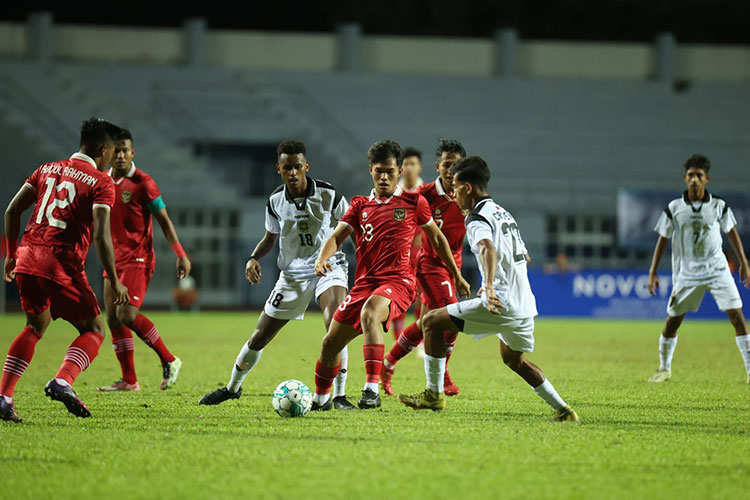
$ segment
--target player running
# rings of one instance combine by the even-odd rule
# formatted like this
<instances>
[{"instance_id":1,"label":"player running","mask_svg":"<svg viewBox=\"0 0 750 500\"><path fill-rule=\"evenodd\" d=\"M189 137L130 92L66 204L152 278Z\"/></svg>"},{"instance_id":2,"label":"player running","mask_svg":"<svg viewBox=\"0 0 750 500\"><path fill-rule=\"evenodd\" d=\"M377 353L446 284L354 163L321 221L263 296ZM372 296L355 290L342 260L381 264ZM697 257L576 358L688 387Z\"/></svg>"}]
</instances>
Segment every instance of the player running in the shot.
<instances>
[{"instance_id":1,"label":"player running","mask_svg":"<svg viewBox=\"0 0 750 500\"><path fill-rule=\"evenodd\" d=\"M237 358L227 386L210 392L200 399L199 405L215 405L241 396L243 380L258 362L265 347L289 320L302 320L313 296L320 303L327 329L336 308L346 297L348 285L348 265L344 254L337 245L328 257L331 271L325 278L315 274L315 260L322 246L348 207L347 201L331 184L307 177L309 169L305 145L297 140L284 140L277 148L277 170L284 183L270 195L265 216L265 235L255 248L246 265L246 277L251 285L259 283L261 278L260 259L269 253L278 239L279 251L277 263L281 273L258 321L256 328L248 342L244 344ZM348 410L357 408L346 399L345 391L348 350L344 347L341 351L342 369L336 380L336 396L333 401L336 409Z\"/></svg>"},{"instance_id":2,"label":"player running","mask_svg":"<svg viewBox=\"0 0 750 500\"><path fill-rule=\"evenodd\" d=\"M113 156L114 139L119 131L119 127L100 119L92 118L82 123L79 151L66 160L44 164L34 171L9 204L5 213L5 234L9 246L4 265L4 278L9 283L15 276L27 324L10 346L0 381L0 419L17 422L21 421L14 407L13 395L16 384L32 360L36 345L43 335L52 319L62 318L69 322L79 331L79 335L70 346L56 375L45 385L45 394L53 400L62 402L69 412L79 417L90 417L90 411L71 388L80 373L88 367L98 353L105 331L97 300L89 285L85 272L85 261L93 234L93 242L105 270L115 277L109 284L109 292L117 305L126 305L129 299L126 287L116 278L114 256L110 230L110 211L114 201L114 188L111 179L103 172ZM20 244L17 245L21 214L34 203L35 205Z\"/></svg>"},{"instance_id":3,"label":"player running","mask_svg":"<svg viewBox=\"0 0 750 500\"><path fill-rule=\"evenodd\" d=\"M667 247L668 239L672 238L672 276L673 288L667 307L667 318L659 342L660 367L650 378L649 382L665 382L671 378L671 364L677 341L677 331L687 311L697 312L707 289L713 296L719 309L726 312L735 330L737 345L746 367L747 383L750 383L750 338L746 321L742 312L742 302L722 248L721 231L725 232L739 262L739 277L745 287L750 286L750 271L733 212L722 198L713 195L705 189L709 180L710 162L704 155L694 154L684 164L684 180L688 188L680 198L671 201L662 214L655 228L659 235L649 272L648 291L654 296L659 285L657 274L658 265Z\"/></svg>"},{"instance_id":4,"label":"player running","mask_svg":"<svg viewBox=\"0 0 750 500\"><path fill-rule=\"evenodd\" d=\"M434 220L448 241L456 264L461 269L463 241L465 233L464 214L455 201L453 190L453 179L450 170L455 161L466 155L465 150L458 140L440 139L436 152L438 160L434 163L439 177L433 182L420 186L417 190L428 202ZM427 240L423 245L416 267L417 277L422 293L422 314L458 301L454 292L450 272L440 259L432 246ZM405 329L384 359L380 377L383 389L389 396L394 394L391 381L397 362L422 343L423 333L418 320ZM457 332L445 331L445 340L447 347L446 365L450 358L457 338ZM452 380L446 367L444 384L445 394L451 396L459 393L459 389Z\"/></svg>"},{"instance_id":5,"label":"player running","mask_svg":"<svg viewBox=\"0 0 750 500\"><path fill-rule=\"evenodd\" d=\"M182 279L190 274L191 263L181 245L157 185L149 175L136 168L133 158L135 154L132 135L128 130L122 129L116 140L112 167L109 173L115 184L115 201L111 215L111 227L118 277L128 288L130 295L130 303L116 306L109 284L109 274L104 273L104 299L108 325L112 334L112 344L121 368L121 379L109 386L99 387L98 391L141 391L137 380L133 357L134 345L131 329L160 357L163 375L160 387L163 391L176 383L182 362L169 351L152 322L139 312L156 265L153 244L152 214L177 257L176 265L178 278Z\"/></svg>"},{"instance_id":6,"label":"player running","mask_svg":"<svg viewBox=\"0 0 750 500\"><path fill-rule=\"evenodd\" d=\"M381 404L378 384L384 352L383 332L388 330L391 320L407 309L414 299L416 280L410 264L410 245L418 226L424 230L425 235L449 270L457 291L462 296L469 296L469 284L463 279L451 253L449 243L432 218L427 201L419 193L406 193L398 185L403 155L401 147L392 140L376 142L368 151L369 167L374 187L369 197L356 196L333 233L324 245L315 263L316 274L326 276L335 270L328 260L348 235L357 234L357 264L354 287L339 306L322 344L320 359L316 363L315 378L316 389L312 409L326 411L331 409L330 394L331 385L339 370L339 351L358 335L364 334L363 350L367 377L358 406L362 409L378 408Z\"/></svg>"},{"instance_id":7,"label":"player running","mask_svg":"<svg viewBox=\"0 0 750 500\"><path fill-rule=\"evenodd\" d=\"M423 317L422 323L425 334L425 371L428 387L422 392L411 395L399 394L399 401L415 409L443 410L446 404L443 384L447 351L444 336L445 331L466 332L477 339L496 335L500 340L500 351L504 363L525 380L543 400L555 410L554 421L578 421L578 416L562 399L540 369L524 357L523 352L532 352L534 345L534 318L537 314L536 303L527 276L528 255L517 225L512 215L494 202L487 191L490 172L484 160L476 156L469 156L456 161L452 168L456 201L461 209L471 211L466 219L466 234L481 271L483 285L479 292L479 297L432 310Z\"/></svg>"}]
</instances>

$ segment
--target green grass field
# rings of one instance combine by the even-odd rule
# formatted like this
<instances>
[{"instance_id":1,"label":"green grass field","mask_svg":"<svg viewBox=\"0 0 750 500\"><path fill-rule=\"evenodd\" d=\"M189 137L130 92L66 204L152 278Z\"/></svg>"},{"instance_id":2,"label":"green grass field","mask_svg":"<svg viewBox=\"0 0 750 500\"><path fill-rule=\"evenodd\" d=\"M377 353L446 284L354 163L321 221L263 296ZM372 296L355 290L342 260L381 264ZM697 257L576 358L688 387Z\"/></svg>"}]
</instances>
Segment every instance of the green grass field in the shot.
<instances>
[{"instance_id":1,"label":"green grass field","mask_svg":"<svg viewBox=\"0 0 750 500\"><path fill-rule=\"evenodd\" d=\"M750 390L729 322L684 322L670 382L656 386L645 382L657 365L657 343L661 322L539 320L536 328L537 349L529 358L539 364L564 398L580 413L582 425L549 423L550 410L525 383L501 363L496 339L459 338L450 369L461 391L442 413L413 411L386 397L380 411L312 413L301 419L281 419L271 409L270 395L279 381L297 377L313 387L313 373L323 331L321 315L310 313L304 322L291 323L265 351L261 362L245 381L243 398L215 407L197 406L198 398L226 381L237 352L254 327L257 313L210 313L180 315L149 313L171 350L185 361L178 385L164 393L157 388L162 374L155 354L137 339L135 356L142 393L96 393L95 388L119 378L119 369L108 338L93 365L76 381L76 390L92 411L91 419L78 419L43 395L43 385L53 376L75 332L58 320L38 345L35 358L17 388L15 399L23 424L0 423L0 470L2 498L412 498L746 498L750 465ZM412 392L425 386L422 361L412 354L400 363L393 381L396 391ZM350 346L349 394L356 400L364 381L360 338ZM24 322L20 315L0 316L0 349L3 356Z\"/></svg>"}]
</instances>

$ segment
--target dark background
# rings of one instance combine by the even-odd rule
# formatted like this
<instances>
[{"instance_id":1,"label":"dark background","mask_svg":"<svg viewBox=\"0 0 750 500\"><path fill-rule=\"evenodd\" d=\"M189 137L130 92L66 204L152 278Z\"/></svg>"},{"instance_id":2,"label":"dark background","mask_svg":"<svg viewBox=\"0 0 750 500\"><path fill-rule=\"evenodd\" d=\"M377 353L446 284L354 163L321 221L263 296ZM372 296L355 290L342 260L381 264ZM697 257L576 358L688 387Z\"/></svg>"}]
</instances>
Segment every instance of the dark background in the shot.
<instances>
[{"instance_id":1,"label":"dark background","mask_svg":"<svg viewBox=\"0 0 750 500\"><path fill-rule=\"evenodd\" d=\"M518 28L521 38L545 39L634 41L639 42L651 41L659 31L672 31L680 43L750 44L750 0L562 0L558 1L528 0L497 1L467 0L366 1L322 0L301 0L251 1L239 3L212 2L198 6L190 6L185 2L106 2L97 7L73 2L27 2L23 5L12 3L0 9L0 20L24 21L32 10L52 10L56 22L82 24L158 26L180 26L185 18L205 17L210 28L258 30L329 32L343 22L359 22L366 34L413 35L461 37L489 37L498 27L511 26Z\"/></svg>"}]
</instances>

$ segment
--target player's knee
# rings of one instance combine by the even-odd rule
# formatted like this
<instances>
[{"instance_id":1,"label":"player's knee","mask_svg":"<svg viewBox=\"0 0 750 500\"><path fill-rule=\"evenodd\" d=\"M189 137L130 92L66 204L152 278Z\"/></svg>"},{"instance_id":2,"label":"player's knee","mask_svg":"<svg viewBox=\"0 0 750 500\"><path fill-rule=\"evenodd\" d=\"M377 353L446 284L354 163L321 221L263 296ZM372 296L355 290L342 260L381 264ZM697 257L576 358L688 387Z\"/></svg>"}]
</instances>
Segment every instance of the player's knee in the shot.
<instances>
[{"instance_id":1,"label":"player's knee","mask_svg":"<svg viewBox=\"0 0 750 500\"><path fill-rule=\"evenodd\" d=\"M116 313L116 320L123 325L131 327L136 318L138 313L137 309L130 308L124 307L119 307Z\"/></svg>"},{"instance_id":2,"label":"player's knee","mask_svg":"<svg viewBox=\"0 0 750 500\"><path fill-rule=\"evenodd\" d=\"M436 323L439 321L438 312L437 310L431 310L421 317L421 325L424 333L427 335L438 331L435 327Z\"/></svg>"}]
</instances>

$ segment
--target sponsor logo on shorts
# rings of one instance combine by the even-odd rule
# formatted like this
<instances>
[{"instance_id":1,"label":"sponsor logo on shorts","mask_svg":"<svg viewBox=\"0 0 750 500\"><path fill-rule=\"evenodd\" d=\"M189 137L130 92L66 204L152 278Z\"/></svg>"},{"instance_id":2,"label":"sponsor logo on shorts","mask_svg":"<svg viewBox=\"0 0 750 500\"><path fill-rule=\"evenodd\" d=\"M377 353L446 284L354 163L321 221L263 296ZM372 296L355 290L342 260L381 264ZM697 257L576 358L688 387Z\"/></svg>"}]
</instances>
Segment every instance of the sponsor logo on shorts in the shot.
<instances>
[{"instance_id":1,"label":"sponsor logo on shorts","mask_svg":"<svg viewBox=\"0 0 750 500\"><path fill-rule=\"evenodd\" d=\"M394 208L393 212L393 216L396 221L401 222L405 220L406 213L406 209L404 208Z\"/></svg>"},{"instance_id":2,"label":"sponsor logo on shorts","mask_svg":"<svg viewBox=\"0 0 750 500\"><path fill-rule=\"evenodd\" d=\"M136 296L133 296L133 299L136 300L140 300L140 297Z\"/></svg>"}]
</instances>

